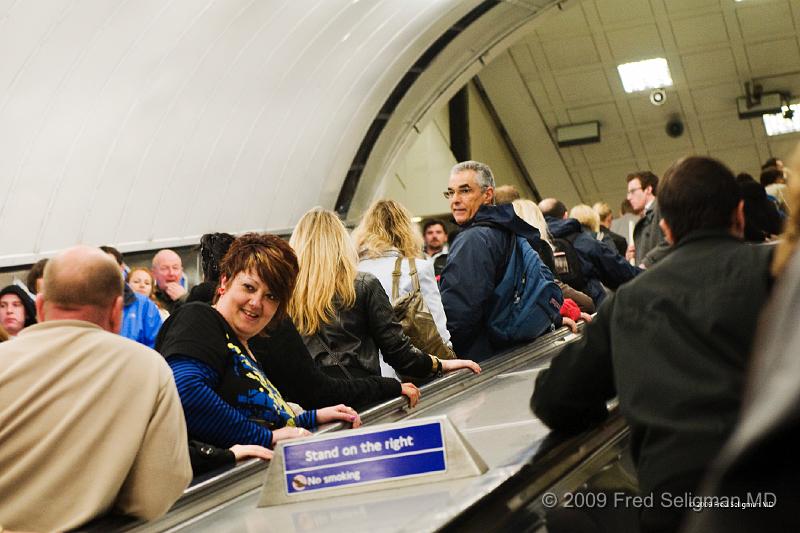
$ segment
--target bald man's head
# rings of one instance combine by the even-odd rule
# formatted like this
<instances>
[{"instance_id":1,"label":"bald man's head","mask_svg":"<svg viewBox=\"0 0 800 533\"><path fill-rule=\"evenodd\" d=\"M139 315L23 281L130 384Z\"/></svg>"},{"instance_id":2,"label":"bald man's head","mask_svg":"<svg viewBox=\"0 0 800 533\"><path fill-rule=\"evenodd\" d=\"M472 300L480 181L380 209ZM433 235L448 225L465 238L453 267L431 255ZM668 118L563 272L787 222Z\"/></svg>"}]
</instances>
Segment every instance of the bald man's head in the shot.
<instances>
[{"instance_id":1,"label":"bald man's head","mask_svg":"<svg viewBox=\"0 0 800 533\"><path fill-rule=\"evenodd\" d=\"M171 249L163 249L156 253L152 261L152 275L158 286L163 290L166 288L169 283L179 283L183 275L182 261L179 255Z\"/></svg>"},{"instance_id":2,"label":"bald man's head","mask_svg":"<svg viewBox=\"0 0 800 533\"><path fill-rule=\"evenodd\" d=\"M546 198L540 201L538 205L544 216L559 219L565 218L567 212L567 208L562 202L555 198Z\"/></svg>"},{"instance_id":3,"label":"bald man's head","mask_svg":"<svg viewBox=\"0 0 800 533\"><path fill-rule=\"evenodd\" d=\"M86 246L76 246L65 251L47 262L44 272L44 301L65 308L77 308L85 306L110 307L116 298L121 296L123 291L123 282L119 267L113 258L99 249Z\"/></svg>"}]
</instances>

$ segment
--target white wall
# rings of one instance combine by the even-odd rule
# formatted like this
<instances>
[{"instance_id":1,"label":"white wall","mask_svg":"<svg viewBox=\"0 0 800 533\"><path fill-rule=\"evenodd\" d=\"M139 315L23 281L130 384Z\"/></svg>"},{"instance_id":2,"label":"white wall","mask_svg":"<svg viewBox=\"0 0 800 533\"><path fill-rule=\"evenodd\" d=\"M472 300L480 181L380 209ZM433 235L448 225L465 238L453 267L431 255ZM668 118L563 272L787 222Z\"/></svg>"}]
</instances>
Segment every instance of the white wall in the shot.
<instances>
[{"instance_id":1,"label":"white wall","mask_svg":"<svg viewBox=\"0 0 800 533\"><path fill-rule=\"evenodd\" d=\"M0 3L0 191L0 267L27 264L76 243L115 245L124 252L196 243L201 234L211 231L281 230L292 227L303 212L317 204L333 208L343 180L367 129L400 79L438 37L477 5L481 0L263 0L198 1L194 0L53 0Z\"/></svg>"},{"instance_id":2,"label":"white wall","mask_svg":"<svg viewBox=\"0 0 800 533\"><path fill-rule=\"evenodd\" d=\"M450 169L457 162L450 149L448 108L445 104L435 115L434 119L419 132L404 157L399 160L391 175L376 192L375 198L387 197L401 202L416 216L436 215L449 212L449 204L442 194L446 188ZM532 192L522 176L489 113L471 82L468 86L469 123L472 158L488 164L492 169L498 185L513 185L524 195L532 197Z\"/></svg>"}]
</instances>

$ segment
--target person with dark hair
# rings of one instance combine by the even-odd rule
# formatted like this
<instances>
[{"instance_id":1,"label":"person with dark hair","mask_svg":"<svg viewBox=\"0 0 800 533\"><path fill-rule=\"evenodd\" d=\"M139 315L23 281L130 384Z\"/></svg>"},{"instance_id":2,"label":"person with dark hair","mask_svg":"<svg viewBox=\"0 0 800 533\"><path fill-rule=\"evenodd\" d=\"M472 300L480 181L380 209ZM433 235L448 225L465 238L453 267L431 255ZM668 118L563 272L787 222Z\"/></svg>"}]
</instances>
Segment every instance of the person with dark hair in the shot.
<instances>
[{"instance_id":1,"label":"person with dark hair","mask_svg":"<svg viewBox=\"0 0 800 533\"><path fill-rule=\"evenodd\" d=\"M446 256L448 252L448 236L445 223L439 219L429 219L424 222L422 229L424 244L424 252L426 257L434 263L438 257ZM437 277L442 271L439 270L434 272Z\"/></svg>"},{"instance_id":2,"label":"person with dark hair","mask_svg":"<svg viewBox=\"0 0 800 533\"><path fill-rule=\"evenodd\" d=\"M750 174L746 172L740 172L740 173L736 175L735 179L737 184L740 184L749 182L753 182L757 183L754 177Z\"/></svg>"},{"instance_id":3,"label":"person with dark hair","mask_svg":"<svg viewBox=\"0 0 800 533\"><path fill-rule=\"evenodd\" d=\"M158 307L155 302L148 297L133 291L129 284L125 282L123 296L123 320L120 335L140 343L151 348L155 348L155 340L163 321ZM101 250L112 257L119 266L124 278L125 268L123 256L116 248L109 246L100 246Z\"/></svg>"},{"instance_id":4,"label":"person with dark hair","mask_svg":"<svg viewBox=\"0 0 800 533\"><path fill-rule=\"evenodd\" d=\"M157 340L157 348L171 367L184 410L189 437L217 447L228 447L238 444L253 444L270 448L280 441L307 436L320 424L342 420L358 428L361 420L353 409L342 404L295 413L264 372L250 347L251 338L266 334L271 322L279 323L287 316L286 311L295 285L298 269L297 259L291 247L279 237L267 234L246 233L235 240L219 265L220 278L213 306L198 302L187 303L179 307L164 324Z\"/></svg>"},{"instance_id":5,"label":"person with dark hair","mask_svg":"<svg viewBox=\"0 0 800 533\"><path fill-rule=\"evenodd\" d=\"M568 345L537 378L531 404L536 415L552 429L570 432L581 431L607 418L607 402L617 395L621 412L630 426L632 450L642 496L654 495L655 506L641 509L641 525L644 532L676 531L685 508L661 505L663 494L677 495L694 492L704 472L733 429L740 404L745 373L759 313L769 293L771 248L743 244L744 207L732 172L720 162L707 157L690 157L677 161L664 176L659 192L663 232L675 249L659 265L626 284L605 301L579 341Z\"/></svg>"},{"instance_id":6,"label":"person with dark hair","mask_svg":"<svg viewBox=\"0 0 800 533\"><path fill-rule=\"evenodd\" d=\"M660 226L661 215L659 209L659 203L657 199L658 177L649 170L633 172L627 176L627 197L635 212L643 214L641 218L636 224L633 233L633 243L629 244L625 259L635 260L635 264L643 268L649 268L668 254L670 250Z\"/></svg>"},{"instance_id":7,"label":"person with dark hair","mask_svg":"<svg viewBox=\"0 0 800 533\"><path fill-rule=\"evenodd\" d=\"M220 273L219 266L228 250L235 239L233 235L226 233L211 233L202 235L199 246L200 266L204 277L202 282L191 289L186 299L187 302L196 301L201 301L211 303L220 278Z\"/></svg>"},{"instance_id":8,"label":"person with dark hair","mask_svg":"<svg viewBox=\"0 0 800 533\"><path fill-rule=\"evenodd\" d=\"M0 290L0 322L10 337L15 337L25 328L37 323L35 306L33 301L25 290L19 286L12 284Z\"/></svg>"},{"instance_id":9,"label":"person with dark hair","mask_svg":"<svg viewBox=\"0 0 800 533\"><path fill-rule=\"evenodd\" d=\"M760 175L760 183L765 189L769 199L775 203L782 215L786 215L788 211L786 200L786 183L784 170L776 167L768 167L763 169Z\"/></svg>"},{"instance_id":10,"label":"person with dark hair","mask_svg":"<svg viewBox=\"0 0 800 533\"><path fill-rule=\"evenodd\" d=\"M762 171L766 169L771 167L775 167L783 172L784 168L784 164L782 160L774 157L771 157L764 162L761 166Z\"/></svg>"},{"instance_id":11,"label":"person with dark hair","mask_svg":"<svg viewBox=\"0 0 800 533\"><path fill-rule=\"evenodd\" d=\"M612 247L596 239L589 229L584 229L577 219L569 217L565 205L555 198L548 198L541 201L539 206L542 211L557 248L562 252L577 254L583 283L575 288L589 295L592 299L595 305L599 306L607 295L603 285L613 290L635 277L642 270L631 265ZM586 205L586 210L596 217L593 211ZM562 274L561 281L568 283L567 279Z\"/></svg>"},{"instance_id":12,"label":"person with dark hair","mask_svg":"<svg viewBox=\"0 0 800 533\"><path fill-rule=\"evenodd\" d=\"M712 465L699 497L739 498L744 503L761 497L761 506L738 510L719 508L708 508L690 517L684 530L688 533L780 533L788 531L800 531L800 516L797 512L798 490L797 480L800 475L800 463L796 454L786 452L794 447L800 434L800 343L800 330L795 326L800 310L800 188L800 183L793 181L788 185L791 209L785 230L777 244L771 268L777 279L769 301L762 311L758 331L752 352L739 420L731 437ZM798 169L798 150L795 154L794 171Z\"/></svg>"},{"instance_id":13,"label":"person with dark hair","mask_svg":"<svg viewBox=\"0 0 800 533\"><path fill-rule=\"evenodd\" d=\"M782 231L783 220L774 202L770 201L763 186L754 180L751 176L745 175L749 178L740 180L741 173L737 177L737 182L744 205L745 224L744 239L751 242L762 242L772 239Z\"/></svg>"},{"instance_id":14,"label":"person with dark hair","mask_svg":"<svg viewBox=\"0 0 800 533\"><path fill-rule=\"evenodd\" d=\"M26 278L26 285L29 292L34 295L41 291L41 286L43 278L44 269L48 259L44 258L36 262L29 271Z\"/></svg>"}]
</instances>

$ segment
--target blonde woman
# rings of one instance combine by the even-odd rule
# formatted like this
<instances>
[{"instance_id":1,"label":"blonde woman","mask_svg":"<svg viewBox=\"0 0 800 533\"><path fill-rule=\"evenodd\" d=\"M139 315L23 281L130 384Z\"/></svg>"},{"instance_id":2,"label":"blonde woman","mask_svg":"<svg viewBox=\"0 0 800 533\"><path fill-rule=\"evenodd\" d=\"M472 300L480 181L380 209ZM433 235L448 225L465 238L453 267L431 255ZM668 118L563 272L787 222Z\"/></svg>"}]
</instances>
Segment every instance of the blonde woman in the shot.
<instances>
[{"instance_id":1,"label":"blonde woman","mask_svg":"<svg viewBox=\"0 0 800 533\"><path fill-rule=\"evenodd\" d=\"M409 293L413 290L412 280L409 273L409 258L414 258L418 276L421 295L436 324L437 330L445 343L449 343L450 335L446 325L446 317L436 281L432 262L422 259L419 252L422 247L422 239L412 226L411 215L405 207L393 200L377 200L367 211L352 236L359 258L358 271L371 273L379 280L388 297L392 299L393 273L398 258L402 258L399 283L399 297ZM385 375L391 375L390 369L383 368Z\"/></svg>"},{"instance_id":2,"label":"blonde woman","mask_svg":"<svg viewBox=\"0 0 800 533\"><path fill-rule=\"evenodd\" d=\"M527 199L519 199L512 202L515 213L526 222L538 230L542 241L547 245L545 250L541 251L537 250L542 260L555 275L555 263L553 255L554 245L543 214L541 210L535 202ZM591 322L590 314L595 312L595 306L590 296L571 287L556 278L556 282L560 287L565 298L572 299L578 306L583 315L579 317Z\"/></svg>"},{"instance_id":3,"label":"blonde woman","mask_svg":"<svg viewBox=\"0 0 800 533\"><path fill-rule=\"evenodd\" d=\"M393 320L392 308L381 284L373 274L357 271L357 254L344 226L335 213L319 208L314 208L305 214L294 229L290 242L297 254L299 265L297 284L289 308L289 313L317 366L333 377L347 378L381 375L378 350L382 352L385 361L401 375L422 378L434 376L461 368L468 368L477 373L481 368L473 361L439 359L424 353L412 345L398 323ZM419 393L412 383L403 383L402 391L414 404Z\"/></svg>"},{"instance_id":4,"label":"blonde woman","mask_svg":"<svg viewBox=\"0 0 800 533\"><path fill-rule=\"evenodd\" d=\"M617 250L617 252L624 256L627 250L627 241L625 237L615 232L610 229L613 221L613 213L609 205L604 202L596 202L592 207L599 219L599 228L598 239Z\"/></svg>"},{"instance_id":5,"label":"blonde woman","mask_svg":"<svg viewBox=\"0 0 800 533\"><path fill-rule=\"evenodd\" d=\"M591 207L585 204L577 204L570 210L569 217L578 220L584 228L590 230L595 236L599 230L600 222L598 215Z\"/></svg>"}]
</instances>

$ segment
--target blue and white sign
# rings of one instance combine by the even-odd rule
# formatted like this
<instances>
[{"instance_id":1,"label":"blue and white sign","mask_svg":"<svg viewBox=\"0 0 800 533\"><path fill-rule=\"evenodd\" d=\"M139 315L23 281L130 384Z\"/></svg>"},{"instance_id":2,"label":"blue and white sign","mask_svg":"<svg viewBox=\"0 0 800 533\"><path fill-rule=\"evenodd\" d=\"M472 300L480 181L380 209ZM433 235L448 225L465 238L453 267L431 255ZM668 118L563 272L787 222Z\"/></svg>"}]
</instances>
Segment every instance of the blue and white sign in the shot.
<instances>
[{"instance_id":1,"label":"blue and white sign","mask_svg":"<svg viewBox=\"0 0 800 533\"><path fill-rule=\"evenodd\" d=\"M442 422L437 420L406 426L297 442L288 442L283 445L283 456L285 467L285 489L287 495L317 491L339 487L369 484L378 482L446 472L447 468Z\"/></svg>"}]
</instances>

